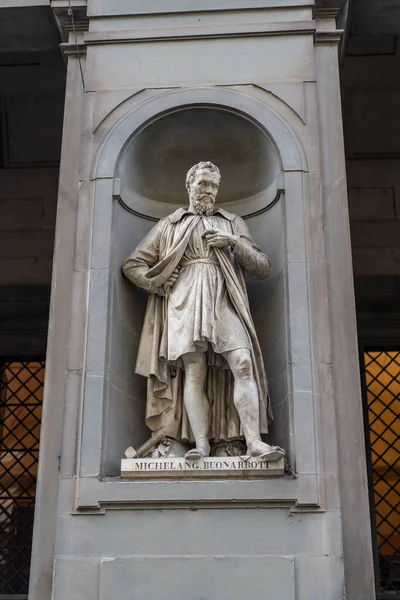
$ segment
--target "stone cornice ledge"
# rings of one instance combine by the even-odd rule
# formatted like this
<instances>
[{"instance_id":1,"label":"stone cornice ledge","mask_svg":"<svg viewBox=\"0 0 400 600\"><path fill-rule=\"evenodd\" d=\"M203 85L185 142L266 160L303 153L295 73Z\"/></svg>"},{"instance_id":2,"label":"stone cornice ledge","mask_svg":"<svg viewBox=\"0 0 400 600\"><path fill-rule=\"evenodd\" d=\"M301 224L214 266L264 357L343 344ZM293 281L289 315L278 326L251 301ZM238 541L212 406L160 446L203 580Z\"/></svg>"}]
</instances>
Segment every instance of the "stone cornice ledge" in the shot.
<instances>
[{"instance_id":1,"label":"stone cornice ledge","mask_svg":"<svg viewBox=\"0 0 400 600\"><path fill-rule=\"evenodd\" d=\"M58 26L62 40L67 43L70 36L68 35L73 31L72 20L74 23L75 31L80 32L87 31L89 27L89 22L87 18L87 4L86 0L71 0L72 16L70 13L70 9L69 0L51 0L51 8ZM61 44L62 49L65 44Z\"/></svg>"},{"instance_id":2,"label":"stone cornice ledge","mask_svg":"<svg viewBox=\"0 0 400 600\"><path fill-rule=\"evenodd\" d=\"M153 17L153 16L169 14L191 14L201 12L216 12L235 11L240 12L244 10L273 9L281 9L285 10L288 8L313 7L315 0L252 0L251 4L248 0L198 0L194 1L182 0L118 0L118 2L109 0L90 0L88 11L89 17L134 16L145 15Z\"/></svg>"},{"instance_id":3,"label":"stone cornice ledge","mask_svg":"<svg viewBox=\"0 0 400 600\"><path fill-rule=\"evenodd\" d=\"M315 44L337 44L339 48L341 57L344 58L344 49L347 29L349 20L348 16L349 12L349 4L350 0L315 0L315 6L313 11L313 15L317 22L317 29L315 36ZM318 22L321 24L318 28Z\"/></svg>"},{"instance_id":4,"label":"stone cornice ledge","mask_svg":"<svg viewBox=\"0 0 400 600\"><path fill-rule=\"evenodd\" d=\"M321 8L315 7L313 12L316 19L318 18L329 19L334 19L336 20L339 15L341 9L333 7L327 8Z\"/></svg>"},{"instance_id":5,"label":"stone cornice ledge","mask_svg":"<svg viewBox=\"0 0 400 600\"><path fill-rule=\"evenodd\" d=\"M85 11L86 13L87 7L87 0L50 0L50 2L51 8L56 9L68 9L70 5L71 4L72 9L80 9Z\"/></svg>"},{"instance_id":6,"label":"stone cornice ledge","mask_svg":"<svg viewBox=\"0 0 400 600\"><path fill-rule=\"evenodd\" d=\"M73 42L71 43L62 43L60 44L60 48L64 56L77 56L75 57L81 56L85 56L86 54L87 49L85 44L83 43L79 43L77 44Z\"/></svg>"},{"instance_id":7,"label":"stone cornice ledge","mask_svg":"<svg viewBox=\"0 0 400 600\"><path fill-rule=\"evenodd\" d=\"M338 13L343 10L343 8L347 5L349 0L315 0L315 10L320 12L325 11L335 11Z\"/></svg>"},{"instance_id":8,"label":"stone cornice ledge","mask_svg":"<svg viewBox=\"0 0 400 600\"><path fill-rule=\"evenodd\" d=\"M192 39L234 37L248 37L282 35L294 35L314 33L316 29L315 21L278 22L255 24L231 24L227 25L183 27L146 29L134 30L116 30L87 32L84 38L86 45L136 42Z\"/></svg>"},{"instance_id":9,"label":"stone cornice ledge","mask_svg":"<svg viewBox=\"0 0 400 600\"><path fill-rule=\"evenodd\" d=\"M331 30L319 30L315 31L314 38L316 44L322 44L331 43L338 44L341 40L344 33L344 29L333 29Z\"/></svg>"}]
</instances>

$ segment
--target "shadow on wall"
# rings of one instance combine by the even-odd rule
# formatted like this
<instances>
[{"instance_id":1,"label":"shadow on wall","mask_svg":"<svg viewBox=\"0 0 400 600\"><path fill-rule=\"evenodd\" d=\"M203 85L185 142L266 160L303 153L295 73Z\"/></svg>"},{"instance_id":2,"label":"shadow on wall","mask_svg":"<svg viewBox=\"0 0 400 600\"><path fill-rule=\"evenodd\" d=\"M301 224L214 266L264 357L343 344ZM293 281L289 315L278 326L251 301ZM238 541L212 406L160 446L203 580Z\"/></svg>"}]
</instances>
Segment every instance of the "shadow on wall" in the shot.
<instances>
[{"instance_id":1,"label":"shadow on wall","mask_svg":"<svg viewBox=\"0 0 400 600\"><path fill-rule=\"evenodd\" d=\"M133 373L148 296L122 277L121 268L123 261L160 218L187 204L185 181L187 171L194 164L202 160L212 160L220 169L222 177L217 203L226 209L244 217L257 244L270 258L273 267L269 278L263 282L248 279L248 291L253 316L263 352L275 417L269 439L289 449L289 426L285 292L285 266L284 199L274 203L278 187L278 179L281 168L277 151L264 131L246 117L221 108L196 106L167 113L158 117L133 134L121 154L116 174L120 184L120 202L115 201L113 210L112 291L108 363L110 368L109 391L106 411L105 472L107 476L119 476L121 458L127 446L138 446L151 436L145 424L146 379Z\"/></svg>"}]
</instances>

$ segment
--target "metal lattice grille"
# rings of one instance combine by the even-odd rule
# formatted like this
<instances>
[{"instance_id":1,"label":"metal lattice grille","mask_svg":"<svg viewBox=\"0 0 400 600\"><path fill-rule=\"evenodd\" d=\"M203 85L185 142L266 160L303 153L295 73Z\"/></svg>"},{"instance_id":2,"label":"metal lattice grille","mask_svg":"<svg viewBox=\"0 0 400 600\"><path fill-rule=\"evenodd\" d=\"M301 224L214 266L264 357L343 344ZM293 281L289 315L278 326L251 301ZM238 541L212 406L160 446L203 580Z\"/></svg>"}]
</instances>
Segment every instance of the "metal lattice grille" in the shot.
<instances>
[{"instance_id":1,"label":"metal lattice grille","mask_svg":"<svg viewBox=\"0 0 400 600\"><path fill-rule=\"evenodd\" d=\"M371 467L372 471L373 500L375 517L377 554L379 573L380 598L400 599L400 455L400 351L370 351L364 353L365 376L367 399Z\"/></svg>"},{"instance_id":2,"label":"metal lattice grille","mask_svg":"<svg viewBox=\"0 0 400 600\"><path fill-rule=\"evenodd\" d=\"M20 595L28 593L36 482L37 472L44 377L44 362L7 362L1 364L0 401L0 595Z\"/></svg>"}]
</instances>

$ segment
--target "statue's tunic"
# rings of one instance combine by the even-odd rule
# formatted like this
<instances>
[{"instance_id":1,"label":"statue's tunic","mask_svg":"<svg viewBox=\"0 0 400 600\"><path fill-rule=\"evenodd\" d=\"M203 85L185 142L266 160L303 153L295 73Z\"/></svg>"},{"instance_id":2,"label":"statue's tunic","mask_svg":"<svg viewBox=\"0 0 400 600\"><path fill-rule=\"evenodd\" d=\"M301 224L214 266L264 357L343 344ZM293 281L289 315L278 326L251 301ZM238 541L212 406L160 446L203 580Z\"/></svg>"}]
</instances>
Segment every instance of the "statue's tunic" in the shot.
<instances>
[{"instance_id":1,"label":"statue's tunic","mask_svg":"<svg viewBox=\"0 0 400 600\"><path fill-rule=\"evenodd\" d=\"M210 439L215 441L235 439L241 436L240 420L233 403L233 377L221 353L245 347L251 351L253 367L259 393L260 429L262 433L267 433L268 421L272 418L262 358L249 308L243 270L256 278L266 278L270 267L268 258L256 247L243 220L223 210L216 211L212 216L200 216L182 209L159 222L126 260L123 266L124 274L134 283L150 292L135 371L148 377L146 423L153 432L163 427L171 438L194 441L183 403L183 365L180 357L186 352L207 351L209 364L206 386L207 395L210 402ZM227 248L208 248L203 233L208 229L218 229L239 237L232 252ZM164 284L177 266L180 270L176 283L169 289Z\"/></svg>"},{"instance_id":2,"label":"statue's tunic","mask_svg":"<svg viewBox=\"0 0 400 600\"><path fill-rule=\"evenodd\" d=\"M163 337L161 344L161 353L168 361L176 360L184 353L207 350L210 342L214 352L220 354L224 352L241 348L251 349L251 343L242 321L232 305L221 269L214 248L207 248L206 240L201 236L207 229L216 228L231 234L231 222L219 214L207 217L203 216L193 230L180 264L179 276L169 295L168 306L168 335ZM229 257L229 250L223 250Z\"/></svg>"}]
</instances>

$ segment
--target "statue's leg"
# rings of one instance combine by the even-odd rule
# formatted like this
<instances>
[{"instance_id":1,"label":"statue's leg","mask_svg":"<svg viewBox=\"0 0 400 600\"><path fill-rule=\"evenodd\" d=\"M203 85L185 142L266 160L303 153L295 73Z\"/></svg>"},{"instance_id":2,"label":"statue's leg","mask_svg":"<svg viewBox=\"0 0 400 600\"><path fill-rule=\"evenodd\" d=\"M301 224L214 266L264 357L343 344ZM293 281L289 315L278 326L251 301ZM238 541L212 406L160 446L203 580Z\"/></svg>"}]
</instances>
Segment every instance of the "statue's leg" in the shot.
<instances>
[{"instance_id":1,"label":"statue's leg","mask_svg":"<svg viewBox=\"0 0 400 600\"><path fill-rule=\"evenodd\" d=\"M204 352L193 352L182 355L185 370L184 385L184 403L190 424L196 443L196 448L187 452L186 457L194 459L209 455L210 451L210 447L208 439L209 430L209 403L205 391L205 386L207 370L206 356Z\"/></svg>"},{"instance_id":2,"label":"statue's leg","mask_svg":"<svg viewBox=\"0 0 400 600\"><path fill-rule=\"evenodd\" d=\"M239 415L240 420L247 446L247 452L249 455L269 458L269 460L276 460L284 455L284 451L280 448L276 446L271 446L265 443L261 440L259 423L259 402L257 386L254 375L250 351L247 349L238 349L224 353L225 360L226 359L234 377L234 403Z\"/></svg>"}]
</instances>

